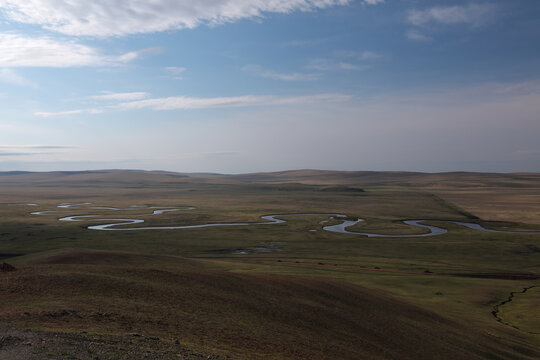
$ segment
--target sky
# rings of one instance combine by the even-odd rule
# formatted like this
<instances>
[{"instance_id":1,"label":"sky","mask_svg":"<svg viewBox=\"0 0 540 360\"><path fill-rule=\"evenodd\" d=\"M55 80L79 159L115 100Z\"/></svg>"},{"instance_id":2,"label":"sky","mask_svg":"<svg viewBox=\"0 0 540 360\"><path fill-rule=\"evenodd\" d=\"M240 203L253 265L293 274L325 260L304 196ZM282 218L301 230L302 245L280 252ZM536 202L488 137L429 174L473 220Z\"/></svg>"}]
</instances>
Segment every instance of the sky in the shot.
<instances>
[{"instance_id":1,"label":"sky","mask_svg":"<svg viewBox=\"0 0 540 360\"><path fill-rule=\"evenodd\" d=\"M128 169L236 173L298 169L517 172L540 172L540 2L536 0L231 0L103 0L83 1L61 0L0 0L0 171L24 170L29 171Z\"/></svg>"}]
</instances>

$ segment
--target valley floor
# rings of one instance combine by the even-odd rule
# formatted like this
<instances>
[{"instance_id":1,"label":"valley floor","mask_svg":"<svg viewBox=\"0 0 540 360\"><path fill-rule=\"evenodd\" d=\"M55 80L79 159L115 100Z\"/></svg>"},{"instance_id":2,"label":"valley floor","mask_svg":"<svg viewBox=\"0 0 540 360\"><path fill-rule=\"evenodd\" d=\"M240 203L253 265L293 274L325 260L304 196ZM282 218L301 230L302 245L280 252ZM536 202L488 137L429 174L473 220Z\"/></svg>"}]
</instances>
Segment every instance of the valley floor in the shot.
<instances>
[{"instance_id":1,"label":"valley floor","mask_svg":"<svg viewBox=\"0 0 540 360\"><path fill-rule=\"evenodd\" d=\"M307 171L211 177L156 173L107 171L98 173L0 174L0 263L10 263L0 273L0 359L364 359L540 359L540 289L540 228L540 174L485 174L351 173ZM326 232L323 228L343 221L326 215L288 215L286 223L139 231L93 231L87 226L107 224L103 219L124 219L125 212L152 228L231 222L260 222L260 215L300 213L336 213L366 220L349 228L354 232L415 235L420 229L403 223L407 219L430 219L430 223L449 232L433 237L374 237ZM471 223L507 233L479 231L446 221ZM157 207L191 209L187 211L162 211L153 217L147 209ZM57 221L68 216L95 215L84 221ZM65 203L93 203L77 207Z\"/></svg>"}]
</instances>

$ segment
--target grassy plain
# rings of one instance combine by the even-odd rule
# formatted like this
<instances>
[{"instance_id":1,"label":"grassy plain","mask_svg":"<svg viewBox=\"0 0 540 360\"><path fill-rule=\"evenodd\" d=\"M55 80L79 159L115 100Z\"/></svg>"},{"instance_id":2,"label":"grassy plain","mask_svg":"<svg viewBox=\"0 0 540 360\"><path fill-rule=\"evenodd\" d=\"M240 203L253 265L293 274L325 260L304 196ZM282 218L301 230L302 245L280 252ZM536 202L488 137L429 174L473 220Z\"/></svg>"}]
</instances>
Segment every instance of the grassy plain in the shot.
<instances>
[{"instance_id":1,"label":"grassy plain","mask_svg":"<svg viewBox=\"0 0 540 360\"><path fill-rule=\"evenodd\" d=\"M114 171L40 174L13 173L0 175L0 259L18 267L18 271L0 274L0 322L24 328L118 336L133 333L159 338L164 343L179 340L183 347L202 353L226 355L234 359L534 359L540 357L540 331L535 310L540 307L537 286L499 308L499 322L492 313L494 307L507 299L511 292L539 285L540 261L540 235L518 235L480 232L441 222L433 222L450 230L446 235L423 238L370 238L322 231L325 215L289 216L286 224L154 231L92 231L85 228L92 222L59 222L57 218L68 215L105 214L114 217L127 212L90 209L86 206L67 209L56 208L62 202L92 202L94 206L193 206L197 209L148 217L149 209L129 210L151 226L201 224L213 222L259 221L260 215L286 213L342 213L367 220L353 228L357 231L406 234L422 232L400 222L405 219L459 220L476 222L495 229L540 230L540 174L480 174L462 173L440 174L305 171L228 176ZM58 210L50 215L29 215L30 211Z\"/></svg>"}]
</instances>

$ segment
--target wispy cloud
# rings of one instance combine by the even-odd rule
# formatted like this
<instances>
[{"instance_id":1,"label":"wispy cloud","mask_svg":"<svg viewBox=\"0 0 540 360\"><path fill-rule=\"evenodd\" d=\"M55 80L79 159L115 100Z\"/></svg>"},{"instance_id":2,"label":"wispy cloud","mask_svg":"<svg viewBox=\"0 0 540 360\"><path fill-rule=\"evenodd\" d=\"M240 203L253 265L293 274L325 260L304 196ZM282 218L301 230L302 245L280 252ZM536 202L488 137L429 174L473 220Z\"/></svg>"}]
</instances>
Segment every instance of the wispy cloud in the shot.
<instances>
[{"instance_id":1,"label":"wispy cloud","mask_svg":"<svg viewBox=\"0 0 540 360\"><path fill-rule=\"evenodd\" d=\"M368 61L380 59L384 57L381 53L376 52L372 51L361 51L363 52L355 51L335 51L334 54L338 57L344 58L355 59L361 61Z\"/></svg>"},{"instance_id":2,"label":"wispy cloud","mask_svg":"<svg viewBox=\"0 0 540 360\"><path fill-rule=\"evenodd\" d=\"M425 42L433 41L431 40L433 39L421 32L422 31L417 30L410 30L405 33L407 39L414 41Z\"/></svg>"},{"instance_id":3,"label":"wispy cloud","mask_svg":"<svg viewBox=\"0 0 540 360\"><path fill-rule=\"evenodd\" d=\"M7 149L11 150L16 149L20 149L41 150L55 150L70 149L77 148L76 146L70 145L0 145L0 150L3 150Z\"/></svg>"},{"instance_id":4,"label":"wispy cloud","mask_svg":"<svg viewBox=\"0 0 540 360\"><path fill-rule=\"evenodd\" d=\"M320 37L316 38L300 40L292 40L287 42L283 44L284 46L299 47L305 47L316 46L327 43L342 37L338 35L336 36Z\"/></svg>"},{"instance_id":5,"label":"wispy cloud","mask_svg":"<svg viewBox=\"0 0 540 360\"><path fill-rule=\"evenodd\" d=\"M153 47L155 48L150 48L129 52L118 57L117 60L120 62L124 63L128 63L133 61L144 56L152 54L158 54L162 52L163 51L162 49L158 47Z\"/></svg>"},{"instance_id":6,"label":"wispy cloud","mask_svg":"<svg viewBox=\"0 0 540 360\"><path fill-rule=\"evenodd\" d=\"M4 68L0 68L0 82L17 86L28 87L36 89L39 87L35 82L28 80L20 75L12 69Z\"/></svg>"},{"instance_id":7,"label":"wispy cloud","mask_svg":"<svg viewBox=\"0 0 540 360\"><path fill-rule=\"evenodd\" d=\"M384 1L386 0L363 0L363 3L369 5L376 5L382 3L386 2Z\"/></svg>"},{"instance_id":8,"label":"wispy cloud","mask_svg":"<svg viewBox=\"0 0 540 360\"><path fill-rule=\"evenodd\" d=\"M187 69L186 67L168 66L170 67L165 67L165 69L173 79L181 80L184 78L181 76Z\"/></svg>"},{"instance_id":9,"label":"wispy cloud","mask_svg":"<svg viewBox=\"0 0 540 360\"><path fill-rule=\"evenodd\" d=\"M306 67L309 69L320 71L349 71L364 70L369 68L369 66L361 64L356 64L349 62L345 61L341 61L330 59L312 59Z\"/></svg>"},{"instance_id":10,"label":"wispy cloud","mask_svg":"<svg viewBox=\"0 0 540 360\"><path fill-rule=\"evenodd\" d=\"M366 61L367 60L372 60L379 59L383 57L383 55L379 53L371 51L365 51L361 53L360 52L359 59Z\"/></svg>"},{"instance_id":11,"label":"wispy cloud","mask_svg":"<svg viewBox=\"0 0 540 360\"><path fill-rule=\"evenodd\" d=\"M319 58L310 60L306 66L306 68L322 72L335 71L356 71L365 70L373 66L369 63L384 57L382 54L372 51L360 51L341 50L333 52L333 58Z\"/></svg>"},{"instance_id":12,"label":"wispy cloud","mask_svg":"<svg viewBox=\"0 0 540 360\"><path fill-rule=\"evenodd\" d=\"M106 62L104 57L94 48L79 44L72 41L59 41L46 37L39 37L33 38L15 34L0 34L0 67L62 67L85 66L97 66L102 65Z\"/></svg>"},{"instance_id":13,"label":"wispy cloud","mask_svg":"<svg viewBox=\"0 0 540 360\"><path fill-rule=\"evenodd\" d=\"M310 11L340 5L350 4L351 0L280 0L266 1L232 0L196 1L188 0L155 0L151 1L143 0L124 1L120 0L94 0L90 3L83 1L57 0L1 0L0 5L5 17L12 21L42 26L46 29L69 35L80 36L119 36L131 34L159 32L174 29L194 28L203 24L220 24L248 18L261 18L266 13L290 13L296 11ZM380 0L363 0L367 4L380 4Z\"/></svg>"},{"instance_id":14,"label":"wispy cloud","mask_svg":"<svg viewBox=\"0 0 540 360\"><path fill-rule=\"evenodd\" d=\"M414 25L422 25L430 23L453 24L469 24L474 26L478 26L490 21L497 12L498 6L488 3L469 3L471 4L460 6L434 7L422 10L411 10L408 15L408 21Z\"/></svg>"},{"instance_id":15,"label":"wispy cloud","mask_svg":"<svg viewBox=\"0 0 540 360\"><path fill-rule=\"evenodd\" d=\"M87 114L99 114L103 112L103 110L99 109L75 109L77 110L73 110L54 112L34 112L35 116L48 118L55 117L63 117L72 115Z\"/></svg>"},{"instance_id":16,"label":"wispy cloud","mask_svg":"<svg viewBox=\"0 0 540 360\"><path fill-rule=\"evenodd\" d=\"M165 70L172 74L177 75L179 75L183 73L188 69L184 67L169 66L171 67L166 67Z\"/></svg>"},{"instance_id":17,"label":"wispy cloud","mask_svg":"<svg viewBox=\"0 0 540 360\"><path fill-rule=\"evenodd\" d=\"M90 98L95 100L114 101L121 101L140 100L146 98L150 96L150 94L145 92L131 92L121 93L105 92L101 95L90 96Z\"/></svg>"},{"instance_id":18,"label":"wispy cloud","mask_svg":"<svg viewBox=\"0 0 540 360\"><path fill-rule=\"evenodd\" d=\"M55 67L53 68L100 66L115 66L132 61L145 54L154 53L157 51L155 48L136 51L119 56L103 55L99 49L81 44L75 41L48 37L30 37L18 34L11 33L9 34L0 34L0 67L6 68L27 67Z\"/></svg>"},{"instance_id":19,"label":"wispy cloud","mask_svg":"<svg viewBox=\"0 0 540 360\"><path fill-rule=\"evenodd\" d=\"M316 74L310 73L298 73L294 72L292 73L282 73L266 69L258 65L247 65L242 68L242 70L250 73L258 77L267 78L275 80L290 81L311 81L316 80L320 77Z\"/></svg>"},{"instance_id":20,"label":"wispy cloud","mask_svg":"<svg viewBox=\"0 0 540 360\"><path fill-rule=\"evenodd\" d=\"M0 151L0 157L5 157L20 156L24 156L40 154L42 153L36 153L28 152L30 153L20 152L8 152Z\"/></svg>"},{"instance_id":21,"label":"wispy cloud","mask_svg":"<svg viewBox=\"0 0 540 360\"><path fill-rule=\"evenodd\" d=\"M112 93L89 97L94 99L115 101L118 103L105 106L101 108L80 109L52 112L34 112L34 116L47 118L62 117L84 114L100 114L107 110L136 110L140 109L163 110L179 110L200 109L223 108L254 107L260 107L284 105L295 105L348 102L353 96L342 94L321 94L301 96L281 97L283 96L268 96L250 95L231 97L220 97L206 98L179 96L145 99L150 94L142 92L140 93Z\"/></svg>"},{"instance_id":22,"label":"wispy cloud","mask_svg":"<svg viewBox=\"0 0 540 360\"><path fill-rule=\"evenodd\" d=\"M138 101L120 103L116 108L123 110L148 109L159 110L199 109L226 108L263 106L290 105L295 105L319 103L328 102L328 103L345 102L351 99L351 96L340 94L321 94L317 95L300 96L292 97L266 96L247 95L245 96L229 97L199 98L182 96L150 99Z\"/></svg>"},{"instance_id":23,"label":"wispy cloud","mask_svg":"<svg viewBox=\"0 0 540 360\"><path fill-rule=\"evenodd\" d=\"M62 151L77 148L76 146L62 145L0 145L0 157L14 157L25 156L40 155L44 155L62 152Z\"/></svg>"}]
</instances>

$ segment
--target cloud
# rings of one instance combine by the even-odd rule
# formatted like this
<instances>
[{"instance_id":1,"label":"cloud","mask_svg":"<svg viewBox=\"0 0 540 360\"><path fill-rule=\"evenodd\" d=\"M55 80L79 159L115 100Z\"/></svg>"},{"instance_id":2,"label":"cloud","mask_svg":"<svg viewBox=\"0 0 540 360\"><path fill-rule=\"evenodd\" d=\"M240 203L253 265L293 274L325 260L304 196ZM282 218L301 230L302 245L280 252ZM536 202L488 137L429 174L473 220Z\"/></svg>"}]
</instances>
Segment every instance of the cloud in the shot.
<instances>
[{"instance_id":1,"label":"cloud","mask_svg":"<svg viewBox=\"0 0 540 360\"><path fill-rule=\"evenodd\" d=\"M383 58L382 54L372 51L346 51L348 50L333 51L334 58L332 59L323 58L313 59L306 64L306 68L323 72L332 71L355 71L366 70L372 66L365 64L368 62Z\"/></svg>"},{"instance_id":2,"label":"cloud","mask_svg":"<svg viewBox=\"0 0 540 360\"><path fill-rule=\"evenodd\" d=\"M95 100L114 101L123 101L140 100L148 97L151 94L144 92L132 92L122 93L104 92L104 95L98 95L90 96L90 98Z\"/></svg>"},{"instance_id":3,"label":"cloud","mask_svg":"<svg viewBox=\"0 0 540 360\"><path fill-rule=\"evenodd\" d=\"M334 54L339 57L344 58L351 58L356 59L362 61L368 61L380 59L384 57L382 54L372 51L365 51L361 52L355 51L335 51Z\"/></svg>"},{"instance_id":4,"label":"cloud","mask_svg":"<svg viewBox=\"0 0 540 360\"><path fill-rule=\"evenodd\" d=\"M490 20L497 13L497 6L486 3L479 4L475 3L471 3L463 6L435 7L423 10L411 10L408 15L408 21L412 24L417 26L430 23L453 24L469 24L475 26L481 25Z\"/></svg>"},{"instance_id":5,"label":"cloud","mask_svg":"<svg viewBox=\"0 0 540 360\"><path fill-rule=\"evenodd\" d=\"M306 67L309 69L320 71L349 71L364 70L370 67L369 66L356 64L344 61L339 61L327 59L312 59Z\"/></svg>"},{"instance_id":6,"label":"cloud","mask_svg":"<svg viewBox=\"0 0 540 360\"><path fill-rule=\"evenodd\" d=\"M376 5L382 3L384 3L385 0L363 0L363 3L369 5Z\"/></svg>"},{"instance_id":7,"label":"cloud","mask_svg":"<svg viewBox=\"0 0 540 360\"><path fill-rule=\"evenodd\" d=\"M188 69L184 67L169 66L171 67L165 67L165 70L170 74L173 79L181 80L184 78L180 75L182 74Z\"/></svg>"},{"instance_id":8,"label":"cloud","mask_svg":"<svg viewBox=\"0 0 540 360\"><path fill-rule=\"evenodd\" d=\"M74 110L55 112L34 112L35 116L48 118L55 117L61 117L73 115L84 114L99 114L103 112L103 110L97 109L76 109L78 110Z\"/></svg>"},{"instance_id":9,"label":"cloud","mask_svg":"<svg viewBox=\"0 0 540 360\"><path fill-rule=\"evenodd\" d=\"M118 61L124 63L128 63L133 61L139 58L149 54L157 54L162 52L161 48L156 47L154 48L149 48L135 51L129 52L118 57Z\"/></svg>"},{"instance_id":10,"label":"cloud","mask_svg":"<svg viewBox=\"0 0 540 360\"><path fill-rule=\"evenodd\" d=\"M19 156L36 155L41 153L29 153L11 152L6 152L0 151L0 157L4 157Z\"/></svg>"},{"instance_id":11,"label":"cloud","mask_svg":"<svg viewBox=\"0 0 540 360\"><path fill-rule=\"evenodd\" d=\"M244 71L251 73L256 76L264 78L269 78L274 80L291 81L309 81L318 80L318 74L302 73L281 73L270 70L265 69L258 65L248 65L243 67Z\"/></svg>"},{"instance_id":12,"label":"cloud","mask_svg":"<svg viewBox=\"0 0 540 360\"><path fill-rule=\"evenodd\" d=\"M383 55L375 52L369 51L365 51L361 53L359 57L360 59L365 61L368 60L372 60L379 59L383 57Z\"/></svg>"},{"instance_id":13,"label":"cloud","mask_svg":"<svg viewBox=\"0 0 540 360\"><path fill-rule=\"evenodd\" d=\"M291 97L267 96L245 95L247 96L227 97L201 98L179 96L175 97L158 98L129 102L121 103L115 107L122 110L151 109L156 110L202 109L244 107L287 105L310 104L315 104L323 102L345 102L351 99L350 95L336 94L321 94L314 95Z\"/></svg>"},{"instance_id":14,"label":"cloud","mask_svg":"<svg viewBox=\"0 0 540 360\"><path fill-rule=\"evenodd\" d=\"M42 155L54 153L58 153L59 151L77 148L76 146L56 145L0 145L0 157L30 156L35 155Z\"/></svg>"},{"instance_id":15,"label":"cloud","mask_svg":"<svg viewBox=\"0 0 540 360\"><path fill-rule=\"evenodd\" d=\"M302 40L297 40L289 41L283 44L284 46L301 47L316 46L327 43L340 37L338 36L331 36L327 37L322 37L310 39Z\"/></svg>"},{"instance_id":16,"label":"cloud","mask_svg":"<svg viewBox=\"0 0 540 360\"><path fill-rule=\"evenodd\" d=\"M79 44L72 41L59 41L46 37L34 38L21 36L16 34L0 34L0 67L62 67L85 66L97 66L102 65L106 62L104 57L94 48Z\"/></svg>"},{"instance_id":17,"label":"cloud","mask_svg":"<svg viewBox=\"0 0 540 360\"><path fill-rule=\"evenodd\" d=\"M408 39L413 41L428 42L432 40L433 39L425 35L421 32L417 30L410 30L405 34Z\"/></svg>"},{"instance_id":18,"label":"cloud","mask_svg":"<svg viewBox=\"0 0 540 360\"><path fill-rule=\"evenodd\" d=\"M46 29L68 35L79 36L121 36L130 34L158 32L175 29L194 28L203 24L214 25L252 18L261 18L267 13L290 13L296 11L311 11L332 6L349 4L352 0L274 0L270 1L232 0L195 1L189 0L133 0L129 1L114 0L73 1L67 0L0 0L0 10L3 10L4 16L12 21L41 26ZM380 0L365 0L363 3L374 4L381 2Z\"/></svg>"},{"instance_id":19,"label":"cloud","mask_svg":"<svg viewBox=\"0 0 540 360\"><path fill-rule=\"evenodd\" d=\"M77 148L76 146L68 145L0 145L0 150L7 149L11 150L16 149L23 149L42 150L55 150L70 149Z\"/></svg>"},{"instance_id":20,"label":"cloud","mask_svg":"<svg viewBox=\"0 0 540 360\"><path fill-rule=\"evenodd\" d=\"M8 68L21 67L52 67L56 68L98 66L115 66L132 61L144 54L155 53L157 48L139 50L119 56L104 56L98 49L78 43L74 41L63 39L56 39L49 37L29 37L18 34L0 34L0 67Z\"/></svg>"},{"instance_id":21,"label":"cloud","mask_svg":"<svg viewBox=\"0 0 540 360\"><path fill-rule=\"evenodd\" d=\"M83 114L99 114L108 109L127 110L149 109L154 110L177 110L200 109L223 108L254 107L274 106L283 105L294 105L347 102L352 98L350 95L338 94L323 94L287 97L250 95L231 97L225 97L203 98L179 96L161 98L143 99L150 94L141 92L139 93L111 93L103 95L92 96L91 98L102 100L121 101L117 104L114 104L103 108L81 109L53 112L34 112L34 116L49 118L56 117L60 117ZM138 98L142 100L135 100Z\"/></svg>"},{"instance_id":22,"label":"cloud","mask_svg":"<svg viewBox=\"0 0 540 360\"><path fill-rule=\"evenodd\" d=\"M186 71L188 69L184 67L176 67L172 66L170 67L166 67L165 70L174 75L179 75Z\"/></svg>"},{"instance_id":23,"label":"cloud","mask_svg":"<svg viewBox=\"0 0 540 360\"><path fill-rule=\"evenodd\" d=\"M38 85L35 83L26 79L13 70L5 68L0 68L0 82L13 85L32 88L37 89Z\"/></svg>"}]
</instances>

